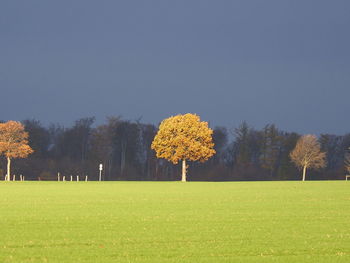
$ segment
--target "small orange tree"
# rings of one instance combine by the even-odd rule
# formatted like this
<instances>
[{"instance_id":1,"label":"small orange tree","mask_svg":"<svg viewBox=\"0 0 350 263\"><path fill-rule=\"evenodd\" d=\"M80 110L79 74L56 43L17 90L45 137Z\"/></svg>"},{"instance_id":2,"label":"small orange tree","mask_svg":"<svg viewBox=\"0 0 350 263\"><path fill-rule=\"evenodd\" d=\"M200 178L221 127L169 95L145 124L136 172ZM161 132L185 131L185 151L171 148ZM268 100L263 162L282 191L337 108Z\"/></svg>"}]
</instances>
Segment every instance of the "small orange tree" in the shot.
<instances>
[{"instance_id":1,"label":"small orange tree","mask_svg":"<svg viewBox=\"0 0 350 263\"><path fill-rule=\"evenodd\" d=\"M25 158L34 151L31 148L28 144L28 133L24 131L24 126L19 122L13 121L9 121L5 123L0 123L0 154L4 154L7 159L7 177L4 179L10 181L10 167L12 158Z\"/></svg>"},{"instance_id":2,"label":"small orange tree","mask_svg":"<svg viewBox=\"0 0 350 263\"><path fill-rule=\"evenodd\" d=\"M312 168L316 169L325 167L326 165L325 157L327 153L321 152L319 143L315 135L303 135L298 141L294 149L290 154L290 158L297 166L303 169L303 175L302 180L305 181L306 173L307 168Z\"/></svg>"},{"instance_id":3,"label":"small orange tree","mask_svg":"<svg viewBox=\"0 0 350 263\"><path fill-rule=\"evenodd\" d=\"M203 162L209 159L213 155L215 154L214 145L212 138L213 131L208 127L208 123L200 121L200 117L194 114L188 114L173 116L162 121L159 127L159 130L152 143L151 148L155 150L157 158L163 158L176 164L182 159L182 181L186 182L186 160Z\"/></svg>"}]
</instances>

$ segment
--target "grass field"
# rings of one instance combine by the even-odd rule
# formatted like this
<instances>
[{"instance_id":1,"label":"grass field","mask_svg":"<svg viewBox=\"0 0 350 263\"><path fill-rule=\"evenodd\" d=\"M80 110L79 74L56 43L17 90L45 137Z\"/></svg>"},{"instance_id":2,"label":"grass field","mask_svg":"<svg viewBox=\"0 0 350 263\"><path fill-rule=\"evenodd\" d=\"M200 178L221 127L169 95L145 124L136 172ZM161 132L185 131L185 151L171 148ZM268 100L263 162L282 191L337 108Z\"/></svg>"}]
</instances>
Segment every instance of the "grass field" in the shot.
<instances>
[{"instance_id":1,"label":"grass field","mask_svg":"<svg viewBox=\"0 0 350 263\"><path fill-rule=\"evenodd\" d=\"M194 262L350 262L350 182L340 181L325 181L321 182L232 182L218 183L196 182L185 183L177 182L0 182L0 262Z\"/></svg>"}]
</instances>

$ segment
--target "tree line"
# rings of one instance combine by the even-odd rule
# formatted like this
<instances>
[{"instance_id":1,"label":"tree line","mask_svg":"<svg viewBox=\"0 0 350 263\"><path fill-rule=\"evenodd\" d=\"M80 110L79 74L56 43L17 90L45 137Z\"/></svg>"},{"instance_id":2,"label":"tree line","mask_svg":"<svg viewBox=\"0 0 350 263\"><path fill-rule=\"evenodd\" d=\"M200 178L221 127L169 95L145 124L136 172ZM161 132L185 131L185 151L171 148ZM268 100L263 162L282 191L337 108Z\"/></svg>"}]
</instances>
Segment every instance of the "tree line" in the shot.
<instances>
[{"instance_id":1,"label":"tree line","mask_svg":"<svg viewBox=\"0 0 350 263\"><path fill-rule=\"evenodd\" d=\"M24 174L27 180L57 180L58 171L62 176L88 176L90 180L97 180L99 175L99 164L103 164L102 180L181 180L181 164L176 165L164 159L157 159L155 151L150 148L159 128L152 124L143 123L139 120L134 121L126 120L120 117L108 117L102 125L95 125L95 117L88 117L77 120L70 128L57 124L52 124L46 127L40 121L33 119L28 119L21 122L29 136L27 141L33 152L27 159L14 159L13 174L17 175ZM237 127L230 129L223 127L214 127L212 137L216 154L203 164L189 161L188 180L196 181L200 180L207 181L258 180L301 180L301 173L291 160L290 154L295 147L301 134L279 130L274 124L269 124L261 129L256 129L244 122ZM349 162L350 133L343 135L321 134L318 138L322 151L326 153L326 168L316 171L310 171L307 179L318 180L325 180L344 179ZM6 172L6 158L1 157L0 164L0 178L4 179Z\"/></svg>"}]
</instances>

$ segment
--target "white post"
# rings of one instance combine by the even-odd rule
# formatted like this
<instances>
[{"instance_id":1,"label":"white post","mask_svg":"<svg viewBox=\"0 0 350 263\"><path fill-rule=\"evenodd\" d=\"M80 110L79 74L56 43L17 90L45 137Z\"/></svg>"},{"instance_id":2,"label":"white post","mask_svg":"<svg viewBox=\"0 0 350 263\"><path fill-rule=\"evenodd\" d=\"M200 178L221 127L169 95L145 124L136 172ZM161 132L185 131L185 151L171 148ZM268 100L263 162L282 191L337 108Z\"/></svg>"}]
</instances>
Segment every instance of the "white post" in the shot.
<instances>
[{"instance_id":1,"label":"white post","mask_svg":"<svg viewBox=\"0 0 350 263\"><path fill-rule=\"evenodd\" d=\"M20 176L20 181L23 181L22 174Z\"/></svg>"},{"instance_id":2,"label":"white post","mask_svg":"<svg viewBox=\"0 0 350 263\"><path fill-rule=\"evenodd\" d=\"M77 179L77 183L79 180L79 175L77 175L76 177Z\"/></svg>"},{"instance_id":3,"label":"white post","mask_svg":"<svg viewBox=\"0 0 350 263\"><path fill-rule=\"evenodd\" d=\"M60 181L60 175L59 171L57 175L58 181Z\"/></svg>"},{"instance_id":4,"label":"white post","mask_svg":"<svg viewBox=\"0 0 350 263\"><path fill-rule=\"evenodd\" d=\"M13 176L13 181L17 180L16 179L15 173Z\"/></svg>"},{"instance_id":5,"label":"white post","mask_svg":"<svg viewBox=\"0 0 350 263\"><path fill-rule=\"evenodd\" d=\"M73 176L71 174L70 179L70 181L73 181Z\"/></svg>"},{"instance_id":6,"label":"white post","mask_svg":"<svg viewBox=\"0 0 350 263\"><path fill-rule=\"evenodd\" d=\"M63 181L65 181L65 176L63 176Z\"/></svg>"},{"instance_id":7,"label":"white post","mask_svg":"<svg viewBox=\"0 0 350 263\"><path fill-rule=\"evenodd\" d=\"M86 183L88 180L88 176L86 174L85 179Z\"/></svg>"},{"instance_id":8,"label":"white post","mask_svg":"<svg viewBox=\"0 0 350 263\"><path fill-rule=\"evenodd\" d=\"M23 181L26 179L24 178L26 177L22 176Z\"/></svg>"},{"instance_id":9,"label":"white post","mask_svg":"<svg viewBox=\"0 0 350 263\"><path fill-rule=\"evenodd\" d=\"M102 172L103 166L101 163L99 166L99 181L103 180L102 179Z\"/></svg>"}]
</instances>

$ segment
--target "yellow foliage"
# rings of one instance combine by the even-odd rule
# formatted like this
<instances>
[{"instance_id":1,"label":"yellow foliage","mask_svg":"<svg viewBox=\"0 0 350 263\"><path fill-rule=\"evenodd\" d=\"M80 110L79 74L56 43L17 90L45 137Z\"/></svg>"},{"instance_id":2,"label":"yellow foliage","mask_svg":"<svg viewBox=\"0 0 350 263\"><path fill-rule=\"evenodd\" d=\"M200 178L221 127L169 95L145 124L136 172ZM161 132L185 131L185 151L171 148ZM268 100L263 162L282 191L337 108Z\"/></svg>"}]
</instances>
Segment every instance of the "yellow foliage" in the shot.
<instances>
[{"instance_id":1,"label":"yellow foliage","mask_svg":"<svg viewBox=\"0 0 350 263\"><path fill-rule=\"evenodd\" d=\"M200 117L194 114L187 114L174 116L163 120L159 127L159 130L152 143L151 148L156 151L156 156L159 158L163 158L168 160L175 164L180 160L200 161L203 162L207 160L215 154L214 145L212 138L213 130L208 127L208 123L200 121Z\"/></svg>"},{"instance_id":2,"label":"yellow foliage","mask_svg":"<svg viewBox=\"0 0 350 263\"><path fill-rule=\"evenodd\" d=\"M5 123L0 123L0 154L4 154L8 158L25 158L34 151L31 148L28 144L28 133L24 131L24 127L21 123L14 121L9 121Z\"/></svg>"}]
</instances>

